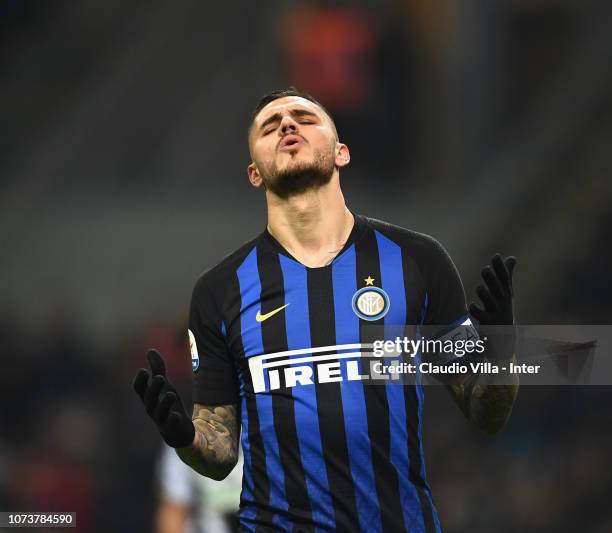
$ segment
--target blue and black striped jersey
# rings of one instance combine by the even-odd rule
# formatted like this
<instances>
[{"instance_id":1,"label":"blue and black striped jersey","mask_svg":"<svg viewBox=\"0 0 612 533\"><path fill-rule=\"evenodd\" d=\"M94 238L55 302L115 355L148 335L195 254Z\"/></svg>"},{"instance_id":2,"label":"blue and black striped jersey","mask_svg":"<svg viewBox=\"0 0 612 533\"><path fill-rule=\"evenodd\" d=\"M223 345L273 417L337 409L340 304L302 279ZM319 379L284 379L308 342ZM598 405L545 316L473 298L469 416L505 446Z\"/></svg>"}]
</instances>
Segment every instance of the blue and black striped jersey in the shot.
<instances>
[{"instance_id":1,"label":"blue and black striped jersey","mask_svg":"<svg viewBox=\"0 0 612 533\"><path fill-rule=\"evenodd\" d=\"M247 531L438 532L441 528L426 477L422 441L423 386L419 376L412 383L376 382L365 366L376 335L373 325L390 332L393 327L428 324L444 325L459 324L466 319L465 297L459 275L448 254L434 238L358 215L346 245L329 265L310 269L297 261L266 231L201 276L193 292L189 325L194 375L193 401L205 405L238 404L240 408L244 465L240 512L241 529Z\"/></svg>"}]
</instances>

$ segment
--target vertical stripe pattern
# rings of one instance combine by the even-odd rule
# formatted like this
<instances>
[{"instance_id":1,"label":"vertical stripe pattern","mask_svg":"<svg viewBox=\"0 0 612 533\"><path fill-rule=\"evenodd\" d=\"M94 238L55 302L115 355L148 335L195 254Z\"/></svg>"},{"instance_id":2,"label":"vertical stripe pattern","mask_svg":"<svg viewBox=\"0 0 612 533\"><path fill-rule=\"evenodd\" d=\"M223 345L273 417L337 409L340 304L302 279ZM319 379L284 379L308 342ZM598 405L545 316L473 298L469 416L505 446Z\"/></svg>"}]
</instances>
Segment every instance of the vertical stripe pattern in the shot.
<instances>
[{"instance_id":1,"label":"vertical stripe pattern","mask_svg":"<svg viewBox=\"0 0 612 533\"><path fill-rule=\"evenodd\" d=\"M341 391L344 420L348 421L346 432L346 440L348 449L351 475L354 481L355 495L360 531L381 531L380 506L375 489L374 470L368 432L368 425L364 395L364 384L360 381L347 381L345 371L341 385ZM333 279L336 340L338 344L352 343L359 338L359 320L353 311L351 304L353 295L357 289L356 272L356 258L355 247L351 246L345 253L341 260L333 264ZM364 374L365 368L361 365L362 359L358 358L360 374Z\"/></svg>"},{"instance_id":2,"label":"vertical stripe pattern","mask_svg":"<svg viewBox=\"0 0 612 533\"><path fill-rule=\"evenodd\" d=\"M346 424L352 424L353 420L345 419L343 415L343 403L339 383L315 383L316 397L318 413L318 422L321 438L322 449L333 508L335 524L339 531L357 531L359 527L357 520L357 509L354 492L354 487L349 465L349 454L346 444ZM331 268L319 268L307 270L307 277L311 347L336 345L336 335L334 305L334 291ZM322 363L318 361L314 363L316 375Z\"/></svg>"},{"instance_id":3,"label":"vertical stripe pattern","mask_svg":"<svg viewBox=\"0 0 612 533\"><path fill-rule=\"evenodd\" d=\"M305 482L312 512L312 519L318 531L323 528L335 530L335 522L331 494L330 494L318 420L318 406L314 384L304 386L297 386L292 389L296 427L302 464L307 466L305 470ZM305 267L280 254L280 263L283 275L285 298L290 304L285 310L287 345L289 350L300 349L310 345L310 323L308 313L307 271ZM313 365L311 361L307 366L313 371Z\"/></svg>"},{"instance_id":4,"label":"vertical stripe pattern","mask_svg":"<svg viewBox=\"0 0 612 533\"><path fill-rule=\"evenodd\" d=\"M292 388L286 388L280 379L280 389L273 394L258 394L267 409L272 409L268 413L271 417L272 428L270 442L270 454L275 456L269 463L280 472L275 477L281 484L284 475L284 494L289 515L286 520L294 519L294 528L300 523L300 531L308 532L313 530L311 525L312 518L307 494L304 470L301 459L293 405ZM278 254L258 247L257 253L258 269L261 286L261 304L259 310L263 316L285 305L287 300L282 271ZM286 351L288 347L287 331L285 320L289 310L286 308L260 323L263 343L262 353L272 353L276 351ZM282 436L274 442L274 435ZM264 443L269 435L264 434ZM280 490L278 498L282 497Z\"/></svg>"},{"instance_id":5,"label":"vertical stripe pattern","mask_svg":"<svg viewBox=\"0 0 612 533\"><path fill-rule=\"evenodd\" d=\"M240 514L241 530L256 532L322 533L331 531L379 533L440 533L440 524L426 479L422 434L424 391L419 373L414 384L382 373L384 381L371 374L371 362L381 362L362 346L383 338L393 340L398 335L417 335L426 315L427 287L409 243L381 225L360 226L338 257L327 267L306 268L268 238L244 247L232 265L230 283L223 283L222 321L218 322L234 359L238 381L244 464ZM352 300L358 290L369 285L385 290L388 300L388 313L376 321L357 317ZM388 356L382 362L391 363L396 357ZM368 306L367 293L360 305Z\"/></svg>"},{"instance_id":6,"label":"vertical stripe pattern","mask_svg":"<svg viewBox=\"0 0 612 533\"><path fill-rule=\"evenodd\" d=\"M421 446L420 429L423 403L420 397L422 390L413 383L405 387L406 420L408 437L409 477L411 483L417 491L423 521L426 533L437 533L435 511L427 491L425 479L422 474L423 470L422 465L423 457L420 450ZM407 302L414 298L419 292L419 283L416 276L411 274L408 266L412 263L403 255L403 268L404 282ZM422 311L419 318L425 317ZM414 334L414 330L410 333Z\"/></svg>"},{"instance_id":7,"label":"vertical stripe pattern","mask_svg":"<svg viewBox=\"0 0 612 533\"><path fill-rule=\"evenodd\" d=\"M382 531L389 532L405 531L404 516L400 499L398 474L391 461L391 441L389 417L390 416L386 385L371 383L364 387L364 392L369 434L375 478L375 487L381 507ZM357 281L358 287L365 286L365 279L369 277L374 278L374 286L380 286L381 272L378 247L374 231L369 231L356 244ZM370 322L362 320L360 326L361 343L372 343L378 335L374 332ZM376 325L382 325L380 321L376 321Z\"/></svg>"},{"instance_id":8,"label":"vertical stripe pattern","mask_svg":"<svg viewBox=\"0 0 612 533\"><path fill-rule=\"evenodd\" d=\"M253 466L250 435L249 420L246 397L247 378L243 369L239 366L237 371L238 375L239 395L240 401L239 408L242 431L241 442L243 457L243 475L239 514L241 519L250 523L254 523L257 515L255 493L255 483L253 473ZM232 308L229 309L230 316L239 316L241 305L239 282L237 276L233 275L230 279L228 289L228 294L239 295L233 301ZM243 350L240 325L240 321L235 321L235 341L234 349L240 354ZM262 491L258 481L258 493ZM227 329L224 334L227 336Z\"/></svg>"},{"instance_id":9,"label":"vertical stripe pattern","mask_svg":"<svg viewBox=\"0 0 612 533\"><path fill-rule=\"evenodd\" d=\"M273 417L271 395L267 392L254 395L248 391L246 405L249 418L249 437L252 443L252 453L254 473L259 481L259 488L256 484L256 497L263 510L260 520L266 523L269 512L265 508L280 509L286 511L288 507L284 491L284 474L279 459L278 442ZM245 357L263 354L263 342L261 325L256 319L261 299L261 283L259 277L257 261L257 249L252 250L237 271L240 289L241 301L240 321L241 325L241 335ZM274 513L272 519L275 525L281 529L290 531L290 524L284 517Z\"/></svg>"},{"instance_id":10,"label":"vertical stripe pattern","mask_svg":"<svg viewBox=\"0 0 612 533\"><path fill-rule=\"evenodd\" d=\"M420 532L425 530L422 511L418 504L419 500L415 487L409 481L409 462L407 446L408 440L406 413L406 401L403 382L389 381L387 385L387 395L389 403L389 422L391 430L391 461L397 472L399 484L398 488L406 527L408 532ZM391 303L389 312L385 317L385 339L393 340L396 335L403 331L407 319L406 312L406 297L401 248L395 243L377 231L375 231L380 258L381 278L382 287L386 290Z\"/></svg>"}]
</instances>

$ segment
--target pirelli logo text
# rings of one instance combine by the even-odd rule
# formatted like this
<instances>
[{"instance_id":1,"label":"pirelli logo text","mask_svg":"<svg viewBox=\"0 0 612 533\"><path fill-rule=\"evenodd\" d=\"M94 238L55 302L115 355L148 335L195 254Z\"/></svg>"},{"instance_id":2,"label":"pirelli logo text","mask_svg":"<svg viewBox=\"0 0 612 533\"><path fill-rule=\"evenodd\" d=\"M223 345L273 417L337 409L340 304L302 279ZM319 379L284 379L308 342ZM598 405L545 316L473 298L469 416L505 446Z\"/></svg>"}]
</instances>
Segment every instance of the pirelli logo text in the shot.
<instances>
[{"instance_id":1,"label":"pirelli logo text","mask_svg":"<svg viewBox=\"0 0 612 533\"><path fill-rule=\"evenodd\" d=\"M315 383L328 383L333 382L377 379L376 372L372 373L371 367L367 373L362 373L360 359L373 357L372 344L349 344L293 350L250 357L248 361L254 390L255 393L279 389L283 386L289 388L299 385L311 385ZM389 376L382 376L378 379L389 379Z\"/></svg>"}]
</instances>

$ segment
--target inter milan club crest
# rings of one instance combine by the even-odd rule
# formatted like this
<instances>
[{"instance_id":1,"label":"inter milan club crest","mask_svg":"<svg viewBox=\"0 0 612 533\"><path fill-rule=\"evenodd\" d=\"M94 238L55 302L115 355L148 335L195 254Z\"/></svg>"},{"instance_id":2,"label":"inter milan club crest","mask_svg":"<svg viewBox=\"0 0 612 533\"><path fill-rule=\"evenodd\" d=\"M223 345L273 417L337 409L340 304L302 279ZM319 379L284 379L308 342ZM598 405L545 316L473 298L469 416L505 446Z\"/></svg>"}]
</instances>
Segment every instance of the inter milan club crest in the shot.
<instances>
[{"instance_id":1,"label":"inter milan club crest","mask_svg":"<svg viewBox=\"0 0 612 533\"><path fill-rule=\"evenodd\" d=\"M356 291L352 299L352 307L355 314L361 319L369 321L375 321L380 319L386 315L389 310L390 302L388 294L382 289L373 285L375 280L370 276L364 279L366 286Z\"/></svg>"}]
</instances>

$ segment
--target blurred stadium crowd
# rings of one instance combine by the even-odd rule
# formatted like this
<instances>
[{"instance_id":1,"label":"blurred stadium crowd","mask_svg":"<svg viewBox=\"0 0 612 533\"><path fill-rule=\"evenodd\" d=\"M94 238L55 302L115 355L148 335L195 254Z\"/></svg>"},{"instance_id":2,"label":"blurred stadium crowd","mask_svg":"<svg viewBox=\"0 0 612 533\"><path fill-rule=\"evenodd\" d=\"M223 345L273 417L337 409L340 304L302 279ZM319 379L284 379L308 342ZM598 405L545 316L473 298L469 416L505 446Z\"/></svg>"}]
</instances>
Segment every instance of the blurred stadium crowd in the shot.
<instances>
[{"instance_id":1,"label":"blurred stadium crowd","mask_svg":"<svg viewBox=\"0 0 612 533\"><path fill-rule=\"evenodd\" d=\"M0 327L2 371L0 377L0 510L76 510L79 532L152 531L156 500L154 465L162 444L129 386L135 370L144 364L144 349L154 345L171 360L170 373L188 399L190 371L184 335L190 292L198 273L265 227L263 198L246 183L246 133L250 110L264 91L293 84L313 93L333 112L342 139L352 149L352 162L341 178L353 210L430 234L446 245L461 273L470 299L482 265L494 251L517 254L517 314L521 323L610 324L612 316L608 228L612 222L612 5L604 0L474 0L354 2L180 2L57 2L0 0L1 135L0 140ZM609 423L612 394L607 387L521 389L513 417L503 435L490 439L468 426L444 390L430 386L424 425L429 479L447 532L612 532L612 512L607 501L612 489L612 429Z\"/></svg>"}]
</instances>

